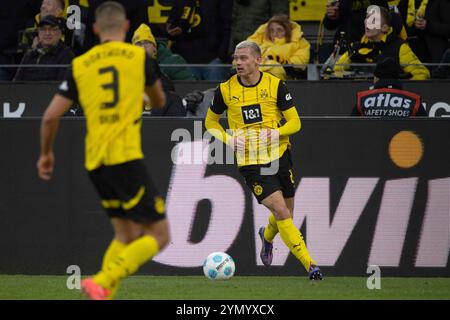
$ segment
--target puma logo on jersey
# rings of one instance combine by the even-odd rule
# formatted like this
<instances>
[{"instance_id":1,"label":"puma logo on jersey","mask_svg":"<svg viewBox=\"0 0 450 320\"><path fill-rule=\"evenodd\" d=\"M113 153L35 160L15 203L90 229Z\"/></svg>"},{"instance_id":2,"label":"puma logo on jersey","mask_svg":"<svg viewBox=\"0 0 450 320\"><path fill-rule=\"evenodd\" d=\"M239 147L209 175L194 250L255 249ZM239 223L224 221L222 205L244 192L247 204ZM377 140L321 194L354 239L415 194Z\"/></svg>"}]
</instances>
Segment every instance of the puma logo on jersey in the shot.
<instances>
[{"instance_id":1,"label":"puma logo on jersey","mask_svg":"<svg viewBox=\"0 0 450 320\"><path fill-rule=\"evenodd\" d=\"M237 99L235 100L240 101L240 97L233 96L232 99Z\"/></svg>"},{"instance_id":2,"label":"puma logo on jersey","mask_svg":"<svg viewBox=\"0 0 450 320\"><path fill-rule=\"evenodd\" d=\"M64 81L60 84L59 89L59 90L63 91L67 91L69 90L68 86L68 82L66 81Z\"/></svg>"}]
</instances>

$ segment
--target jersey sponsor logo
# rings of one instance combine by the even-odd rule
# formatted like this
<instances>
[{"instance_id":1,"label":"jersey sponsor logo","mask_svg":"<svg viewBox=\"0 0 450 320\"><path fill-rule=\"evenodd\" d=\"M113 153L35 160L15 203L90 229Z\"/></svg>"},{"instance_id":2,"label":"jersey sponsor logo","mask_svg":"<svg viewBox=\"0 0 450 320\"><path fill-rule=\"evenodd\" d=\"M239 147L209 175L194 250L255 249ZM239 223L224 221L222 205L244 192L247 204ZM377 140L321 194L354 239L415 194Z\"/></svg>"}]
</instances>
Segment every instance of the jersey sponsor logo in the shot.
<instances>
[{"instance_id":1,"label":"jersey sponsor logo","mask_svg":"<svg viewBox=\"0 0 450 320\"><path fill-rule=\"evenodd\" d=\"M260 104L254 104L256 105L243 106L241 110L244 123L247 124L251 124L255 123L262 122L262 115L261 108Z\"/></svg>"}]
</instances>

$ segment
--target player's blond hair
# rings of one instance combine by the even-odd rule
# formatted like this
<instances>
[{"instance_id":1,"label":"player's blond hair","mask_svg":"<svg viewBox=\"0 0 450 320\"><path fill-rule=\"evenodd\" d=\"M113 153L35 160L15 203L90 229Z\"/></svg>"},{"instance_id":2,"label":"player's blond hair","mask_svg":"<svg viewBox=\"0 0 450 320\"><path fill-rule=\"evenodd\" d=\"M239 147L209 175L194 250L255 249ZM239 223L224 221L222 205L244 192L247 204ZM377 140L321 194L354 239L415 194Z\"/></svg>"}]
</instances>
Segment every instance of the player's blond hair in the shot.
<instances>
[{"instance_id":1,"label":"player's blond hair","mask_svg":"<svg viewBox=\"0 0 450 320\"><path fill-rule=\"evenodd\" d=\"M236 50L239 49L249 48L252 53L257 57L261 57L262 53L261 54L261 49L258 44L252 41L246 40L241 42L236 46Z\"/></svg>"},{"instance_id":2,"label":"player's blond hair","mask_svg":"<svg viewBox=\"0 0 450 320\"><path fill-rule=\"evenodd\" d=\"M96 23L100 31L103 32L108 33L120 31L123 25L126 20L126 13L124 7L119 3L112 1L107 1L100 5L96 10L95 15L96 19Z\"/></svg>"}]
</instances>

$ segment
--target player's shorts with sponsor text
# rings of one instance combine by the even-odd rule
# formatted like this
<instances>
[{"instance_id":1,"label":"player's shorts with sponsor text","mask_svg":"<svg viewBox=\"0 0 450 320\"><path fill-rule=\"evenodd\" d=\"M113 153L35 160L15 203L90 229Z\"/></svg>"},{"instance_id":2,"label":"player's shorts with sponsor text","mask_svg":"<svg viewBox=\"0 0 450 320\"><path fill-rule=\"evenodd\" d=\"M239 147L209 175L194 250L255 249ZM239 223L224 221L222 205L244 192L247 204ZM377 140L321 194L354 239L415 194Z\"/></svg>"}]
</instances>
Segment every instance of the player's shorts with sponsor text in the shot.
<instances>
[{"instance_id":1,"label":"player's shorts with sponsor text","mask_svg":"<svg viewBox=\"0 0 450 320\"><path fill-rule=\"evenodd\" d=\"M261 174L263 168L275 168L274 162L268 164L243 166L238 169L244 178L245 178L246 184L250 189L260 204L266 197L279 190L281 190L284 198L290 198L295 196L295 182L292 167L292 161L290 152L288 148L280 158L278 171L274 174L266 175Z\"/></svg>"},{"instance_id":2,"label":"player's shorts with sponsor text","mask_svg":"<svg viewBox=\"0 0 450 320\"><path fill-rule=\"evenodd\" d=\"M97 191L101 199L102 206L106 211L109 217L117 217L131 220L138 223L143 223L154 222L165 218L165 206L164 201L158 192L146 170L143 160L139 159L116 165L108 166L102 166L89 172L89 176Z\"/></svg>"}]
</instances>

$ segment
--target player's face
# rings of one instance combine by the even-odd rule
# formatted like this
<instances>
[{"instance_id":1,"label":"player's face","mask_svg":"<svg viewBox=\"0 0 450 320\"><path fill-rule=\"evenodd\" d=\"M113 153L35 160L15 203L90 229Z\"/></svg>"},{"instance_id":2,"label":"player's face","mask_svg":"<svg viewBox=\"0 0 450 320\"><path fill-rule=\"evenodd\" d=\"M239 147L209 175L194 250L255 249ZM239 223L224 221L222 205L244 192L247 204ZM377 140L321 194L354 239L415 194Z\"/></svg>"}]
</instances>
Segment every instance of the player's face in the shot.
<instances>
[{"instance_id":1,"label":"player's face","mask_svg":"<svg viewBox=\"0 0 450 320\"><path fill-rule=\"evenodd\" d=\"M240 76L246 76L251 74L257 71L258 69L261 58L255 56L255 55L250 48L241 48L235 50L234 57L234 62L236 66L237 74Z\"/></svg>"}]
</instances>

